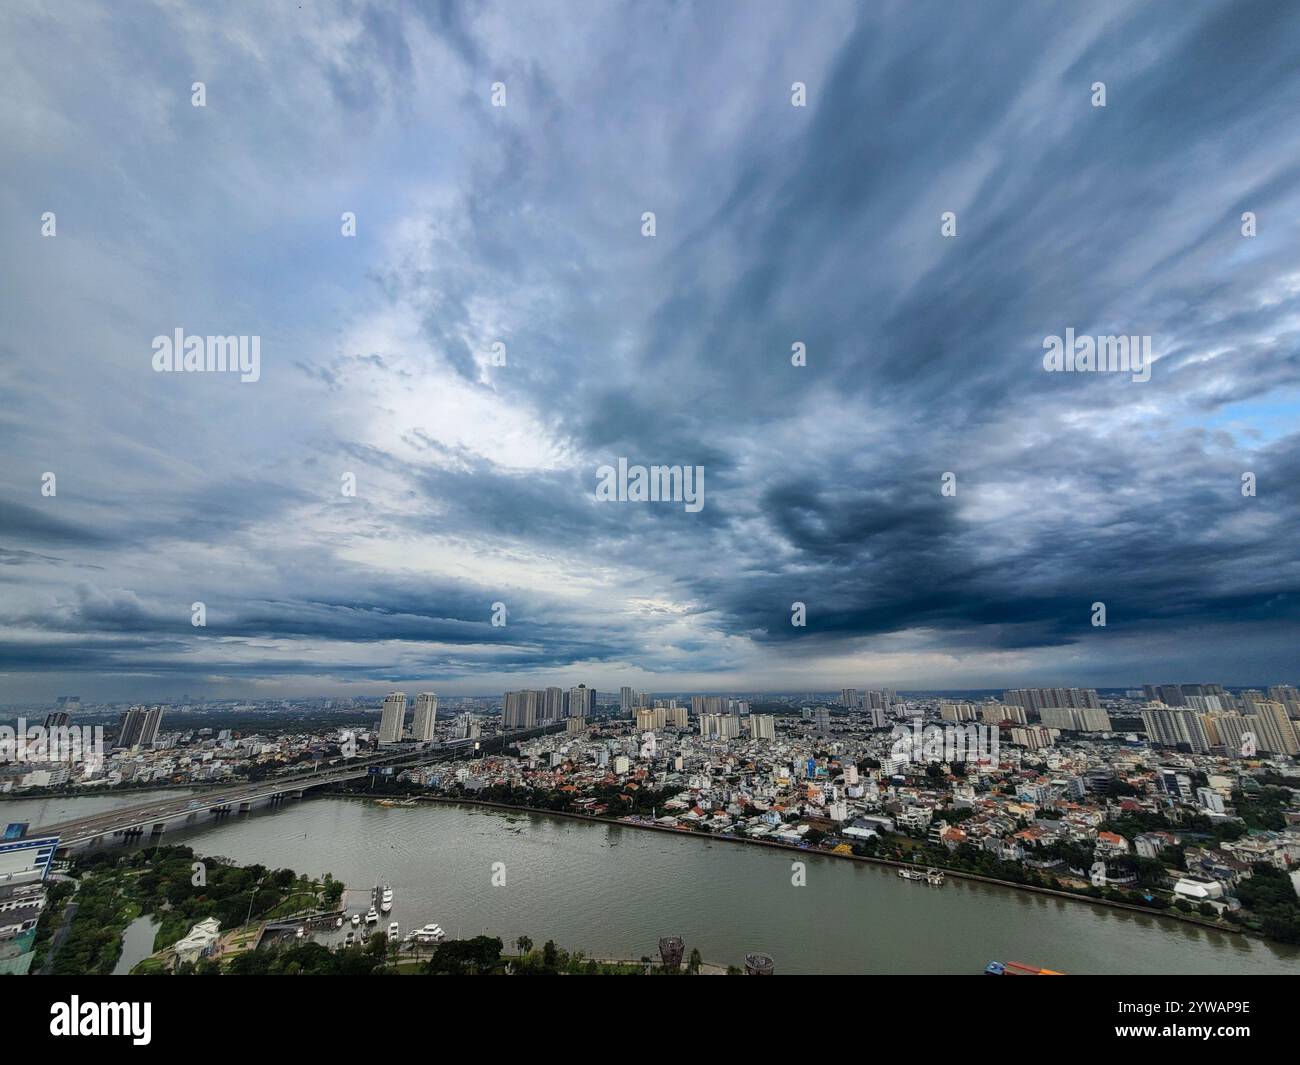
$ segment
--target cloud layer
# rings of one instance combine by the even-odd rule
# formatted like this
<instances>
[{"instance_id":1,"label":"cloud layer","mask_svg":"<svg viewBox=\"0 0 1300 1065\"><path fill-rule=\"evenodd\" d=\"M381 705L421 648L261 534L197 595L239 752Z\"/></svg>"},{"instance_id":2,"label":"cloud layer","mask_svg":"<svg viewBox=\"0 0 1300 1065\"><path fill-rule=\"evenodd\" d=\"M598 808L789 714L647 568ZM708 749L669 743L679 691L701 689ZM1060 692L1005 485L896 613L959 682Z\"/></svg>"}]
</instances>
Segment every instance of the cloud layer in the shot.
<instances>
[{"instance_id":1,"label":"cloud layer","mask_svg":"<svg viewBox=\"0 0 1300 1065\"><path fill-rule=\"evenodd\" d=\"M669 690L1140 683L1146 681L1294 682L1300 629L1300 131L1300 25L1284 3L1062 6L911 4L308 5L276 9L6 5L0 48L11 81L0 111L9 164L0 178L0 251L9 265L0 360L0 672L12 702L76 689L85 698L374 691L399 682L477 693L544 681ZM1145 384L1119 374L1044 373L1042 340L1070 327L1080 334L1150 334L1157 360ZM261 336L262 378L152 372L150 340L180 327L190 333ZM706 507L596 501L596 468L618 460L705 467ZM206 604L207 627L191 626L191 603ZM807 604L807 627L791 626L793 602ZM792 83L807 85L807 107L791 106ZM1106 603L1107 627L1090 624L1093 602Z\"/></svg>"}]
</instances>

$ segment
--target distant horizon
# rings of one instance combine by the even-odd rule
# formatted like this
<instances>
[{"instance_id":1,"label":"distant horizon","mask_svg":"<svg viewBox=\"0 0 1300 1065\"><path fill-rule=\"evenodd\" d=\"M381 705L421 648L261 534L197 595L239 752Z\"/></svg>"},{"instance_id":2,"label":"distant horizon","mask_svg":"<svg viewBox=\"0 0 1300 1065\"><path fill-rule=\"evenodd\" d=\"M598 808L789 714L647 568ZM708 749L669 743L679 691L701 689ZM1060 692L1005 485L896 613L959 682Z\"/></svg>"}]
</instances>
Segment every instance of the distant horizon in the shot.
<instances>
[{"instance_id":1,"label":"distant horizon","mask_svg":"<svg viewBox=\"0 0 1300 1065\"><path fill-rule=\"evenodd\" d=\"M637 690L655 697L710 696L748 697L763 696L798 698L802 696L835 696L844 688L853 688L860 692L892 689L900 698L996 694L1018 689L1049 689L1053 688L1095 690L1100 694L1142 690L1143 684L1164 685L1220 684L1227 691L1266 690L1271 687L1297 684L1292 679L1241 684L1218 681L1151 681L1119 685L1027 683L999 686L944 688L899 688L888 685L866 687L850 685L787 690L730 688L665 688ZM440 690L435 686L397 683L388 687L359 694L236 695L197 697L192 691L183 696L158 697L153 696L98 700L86 699L82 707L126 705L173 705L186 702L200 704L245 702L250 703L313 701L329 699L382 700L388 692L402 691L411 696L422 691L433 691L439 698L472 699L494 699L511 690L540 690L549 686L560 687L567 691L576 685L518 685L495 691L464 692ZM0 709L55 708L55 696L49 699L0 704ZM618 696L618 688L595 686L597 693Z\"/></svg>"}]
</instances>

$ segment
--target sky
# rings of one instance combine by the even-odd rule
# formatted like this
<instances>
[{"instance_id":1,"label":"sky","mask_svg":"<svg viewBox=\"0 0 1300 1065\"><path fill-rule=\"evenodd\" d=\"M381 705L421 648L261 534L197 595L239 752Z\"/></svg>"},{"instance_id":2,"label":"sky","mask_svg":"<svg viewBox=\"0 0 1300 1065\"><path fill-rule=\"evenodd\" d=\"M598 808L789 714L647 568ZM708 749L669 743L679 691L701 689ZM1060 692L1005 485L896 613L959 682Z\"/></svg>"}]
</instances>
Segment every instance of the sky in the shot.
<instances>
[{"instance_id":1,"label":"sky","mask_svg":"<svg viewBox=\"0 0 1300 1065\"><path fill-rule=\"evenodd\" d=\"M372 694L396 687L456 694L555 684L674 691L1296 682L1300 676L1300 20L1288 3L1066 4L885 2L108 4L16 2L1 5L0 345L0 702ZM1150 336L1151 375L1046 371L1044 341L1074 334ZM704 505L598 498L599 470L619 462L702 468ZM257 336L260 375L154 370L154 337Z\"/></svg>"}]
</instances>

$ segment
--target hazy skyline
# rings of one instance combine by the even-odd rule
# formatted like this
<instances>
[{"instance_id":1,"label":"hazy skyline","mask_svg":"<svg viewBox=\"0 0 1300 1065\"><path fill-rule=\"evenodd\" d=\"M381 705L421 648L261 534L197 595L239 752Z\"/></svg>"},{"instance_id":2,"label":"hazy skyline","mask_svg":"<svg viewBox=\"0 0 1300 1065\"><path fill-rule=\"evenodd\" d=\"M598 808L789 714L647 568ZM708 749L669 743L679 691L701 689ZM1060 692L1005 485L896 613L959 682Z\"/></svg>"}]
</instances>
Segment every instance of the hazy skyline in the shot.
<instances>
[{"instance_id":1,"label":"hazy skyline","mask_svg":"<svg viewBox=\"0 0 1300 1065\"><path fill-rule=\"evenodd\" d=\"M0 250L8 267L0 353L0 701L377 693L390 686L455 694L584 682L603 690L797 690L1295 682L1300 672L1300 131L1300 22L1286 3L1187 3L1173 25L1156 5L882 4L317 4L257 9L17 3L0 7L0 51L11 87L1 104ZM1044 339L1067 332L1151 336L1152 376L1043 372ZM174 333L260 336L260 376L153 372L151 342ZM705 505L598 502L598 468L619 462L702 467Z\"/></svg>"}]
</instances>

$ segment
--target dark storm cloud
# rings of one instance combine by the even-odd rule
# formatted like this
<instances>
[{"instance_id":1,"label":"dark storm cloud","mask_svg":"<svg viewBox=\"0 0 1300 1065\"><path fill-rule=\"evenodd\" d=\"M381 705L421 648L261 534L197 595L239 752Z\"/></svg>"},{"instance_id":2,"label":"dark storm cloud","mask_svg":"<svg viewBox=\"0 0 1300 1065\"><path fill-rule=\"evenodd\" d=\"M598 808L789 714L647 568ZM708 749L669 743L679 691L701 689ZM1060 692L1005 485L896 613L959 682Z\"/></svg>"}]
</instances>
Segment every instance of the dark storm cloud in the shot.
<instances>
[{"instance_id":1,"label":"dark storm cloud","mask_svg":"<svg viewBox=\"0 0 1300 1065\"><path fill-rule=\"evenodd\" d=\"M59 544L94 544L100 542L105 538L94 529L81 526L65 520L50 511L54 508L43 509L0 499L0 534L28 543Z\"/></svg>"}]
</instances>

